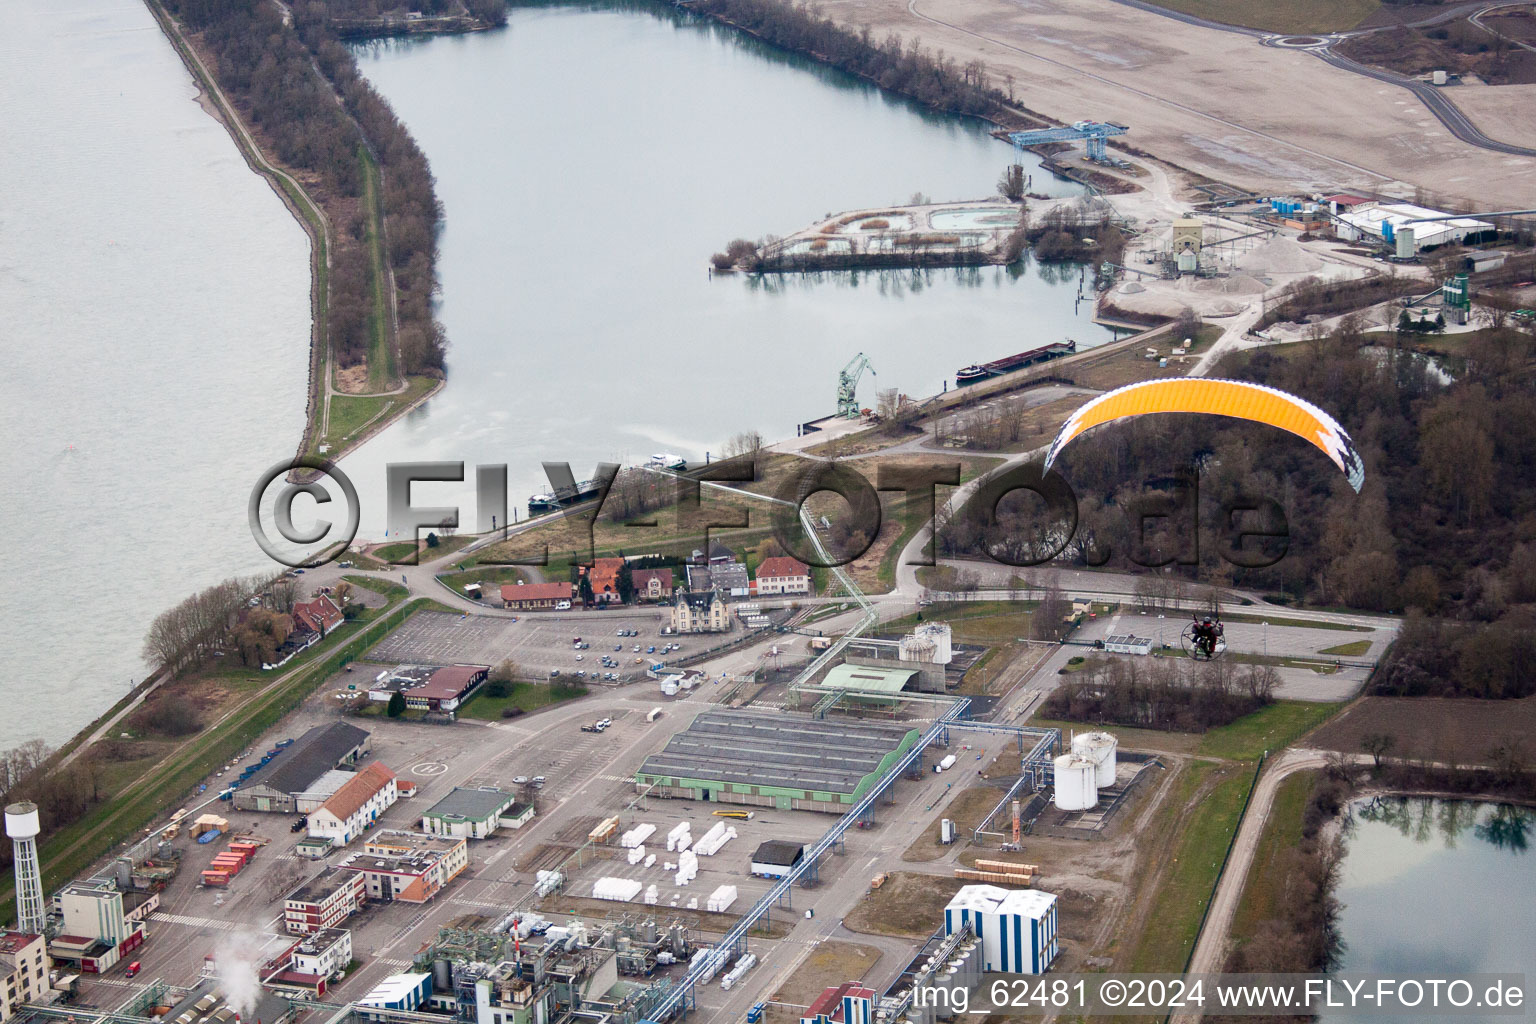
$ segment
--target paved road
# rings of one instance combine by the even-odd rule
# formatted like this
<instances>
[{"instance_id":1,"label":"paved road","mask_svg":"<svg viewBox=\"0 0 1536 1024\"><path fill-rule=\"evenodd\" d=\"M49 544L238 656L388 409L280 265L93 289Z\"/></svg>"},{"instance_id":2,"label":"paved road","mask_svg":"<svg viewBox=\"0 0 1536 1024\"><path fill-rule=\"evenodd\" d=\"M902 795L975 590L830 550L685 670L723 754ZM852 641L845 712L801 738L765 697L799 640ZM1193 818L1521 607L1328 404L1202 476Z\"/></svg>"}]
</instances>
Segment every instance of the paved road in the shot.
<instances>
[{"instance_id":1,"label":"paved road","mask_svg":"<svg viewBox=\"0 0 1536 1024\"><path fill-rule=\"evenodd\" d=\"M1363 65L1332 51L1332 43L1342 39L1384 30L1395 26L1382 27L1323 35L1324 45L1304 49L1337 68L1403 88L1413 93L1450 132L1462 141L1492 151L1521 156L1536 156L1536 150L1501 142L1486 135L1447 97L1443 90L1409 77ZM1115 0L1120 4L1206 29L1244 35L1272 45L1282 39L1301 34L1276 33L1222 23L1171 10L1143 0ZM1508 4L1466 3L1410 23L1415 28L1452 20L1471 14L1474 21L1483 13L1501 6L1512 6L1525 0L1513 0Z\"/></svg>"},{"instance_id":2,"label":"paved road","mask_svg":"<svg viewBox=\"0 0 1536 1024\"><path fill-rule=\"evenodd\" d=\"M1235 912L1243 893L1259 840L1272 809L1276 791L1283 780L1296 772L1326 767L1330 755L1323 751L1291 748L1273 760L1260 777L1237 835L1225 870L1220 880L1190 962L1188 974L1220 972L1225 962L1230 928ZM1203 1014L1197 1011L1172 1016L1173 1024L1197 1024ZM1358 754L1354 760L1365 763L1370 760Z\"/></svg>"},{"instance_id":3,"label":"paved road","mask_svg":"<svg viewBox=\"0 0 1536 1024\"><path fill-rule=\"evenodd\" d=\"M1329 49L1324 48L1311 51L1321 59L1335 67L1407 89L1423 102L1430 111L1458 139L1481 148L1512 155L1536 157L1536 149L1501 142L1486 135L1448 98L1444 89L1397 74L1358 63Z\"/></svg>"}]
</instances>

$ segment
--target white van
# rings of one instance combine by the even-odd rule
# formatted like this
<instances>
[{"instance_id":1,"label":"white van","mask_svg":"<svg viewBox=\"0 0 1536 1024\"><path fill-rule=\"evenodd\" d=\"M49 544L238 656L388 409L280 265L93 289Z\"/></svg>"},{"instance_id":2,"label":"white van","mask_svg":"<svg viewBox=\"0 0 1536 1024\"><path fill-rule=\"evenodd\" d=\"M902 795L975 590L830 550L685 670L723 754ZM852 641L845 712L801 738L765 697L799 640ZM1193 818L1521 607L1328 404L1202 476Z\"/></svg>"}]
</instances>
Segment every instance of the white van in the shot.
<instances>
[{"instance_id":1,"label":"white van","mask_svg":"<svg viewBox=\"0 0 1536 1024\"><path fill-rule=\"evenodd\" d=\"M567 599L558 600L555 606L556 610L569 610L572 606L571 601Z\"/></svg>"}]
</instances>

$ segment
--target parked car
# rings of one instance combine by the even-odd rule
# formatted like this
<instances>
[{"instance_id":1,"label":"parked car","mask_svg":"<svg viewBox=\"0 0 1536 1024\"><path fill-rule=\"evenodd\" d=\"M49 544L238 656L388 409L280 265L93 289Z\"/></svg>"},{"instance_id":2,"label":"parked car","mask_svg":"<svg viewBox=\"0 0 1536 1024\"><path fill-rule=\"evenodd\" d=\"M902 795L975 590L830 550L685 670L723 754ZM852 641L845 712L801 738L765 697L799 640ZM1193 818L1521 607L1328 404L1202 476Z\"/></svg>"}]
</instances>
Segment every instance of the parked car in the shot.
<instances>
[{"instance_id":1,"label":"parked car","mask_svg":"<svg viewBox=\"0 0 1536 1024\"><path fill-rule=\"evenodd\" d=\"M530 780L532 785L536 787L541 787L547 782L546 777L541 775L542 776L535 776Z\"/></svg>"},{"instance_id":2,"label":"parked car","mask_svg":"<svg viewBox=\"0 0 1536 1024\"><path fill-rule=\"evenodd\" d=\"M529 778L524 776L517 776L512 779L513 785L524 785L529 783Z\"/></svg>"}]
</instances>

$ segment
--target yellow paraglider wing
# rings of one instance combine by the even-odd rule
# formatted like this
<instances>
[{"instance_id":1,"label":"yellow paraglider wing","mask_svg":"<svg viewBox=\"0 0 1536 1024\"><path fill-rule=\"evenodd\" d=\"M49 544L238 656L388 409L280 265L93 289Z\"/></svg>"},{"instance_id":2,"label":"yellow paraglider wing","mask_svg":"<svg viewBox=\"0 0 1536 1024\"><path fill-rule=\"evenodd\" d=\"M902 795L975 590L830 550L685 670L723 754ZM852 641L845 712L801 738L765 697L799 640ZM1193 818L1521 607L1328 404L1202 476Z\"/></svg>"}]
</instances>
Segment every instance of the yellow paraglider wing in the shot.
<instances>
[{"instance_id":1,"label":"yellow paraglider wing","mask_svg":"<svg viewBox=\"0 0 1536 1024\"><path fill-rule=\"evenodd\" d=\"M1110 391L1079 408L1062 426L1047 455L1045 466L1048 470L1065 446L1086 431L1110 422L1153 413L1192 413L1224 416L1264 423L1300 436L1324 452L1345 475L1355 491L1359 493L1364 481L1364 466L1349 435L1333 417L1302 399L1279 390L1248 382L1201 378L1176 378L1141 382Z\"/></svg>"}]
</instances>

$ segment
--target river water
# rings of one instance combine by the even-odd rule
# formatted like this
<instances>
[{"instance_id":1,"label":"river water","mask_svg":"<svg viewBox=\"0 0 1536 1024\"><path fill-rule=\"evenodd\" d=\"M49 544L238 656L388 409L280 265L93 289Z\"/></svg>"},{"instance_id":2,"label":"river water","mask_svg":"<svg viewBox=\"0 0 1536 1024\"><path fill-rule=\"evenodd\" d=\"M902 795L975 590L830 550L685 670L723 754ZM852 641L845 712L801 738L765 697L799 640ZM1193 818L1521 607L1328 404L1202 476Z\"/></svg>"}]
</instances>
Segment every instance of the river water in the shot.
<instances>
[{"instance_id":1,"label":"river water","mask_svg":"<svg viewBox=\"0 0 1536 1024\"><path fill-rule=\"evenodd\" d=\"M1531 918L1531 895L1536 888L1536 812L1507 805L1422 798L1381 797L1354 804L1338 895L1344 906L1339 925L1346 945L1340 970L1351 973L1409 974L1427 978L1478 972L1528 972L1536 959L1536 922ZM1336 1024L1381 1018L1330 1011L1319 1018ZM1496 1020L1509 1018L1457 1016L1454 1021Z\"/></svg>"},{"instance_id":2,"label":"river water","mask_svg":"<svg viewBox=\"0 0 1536 1024\"><path fill-rule=\"evenodd\" d=\"M244 497L257 473L293 447L303 425L309 336L308 239L269 187L245 165L223 127L199 108L193 83L146 8L136 0L5 2L0 50L0 356L5 363L0 411L0 536L4 536L6 580L0 590L0 693L6 706L0 748L38 737L58 743L85 725L145 675L139 647L151 618L194 589L264 565L246 530Z\"/></svg>"},{"instance_id":3,"label":"river water","mask_svg":"<svg viewBox=\"0 0 1536 1024\"><path fill-rule=\"evenodd\" d=\"M373 44L358 49L363 67L424 145L444 200L441 313L451 338L449 387L345 462L363 498L363 538L382 537L383 463L413 458L509 463L513 506L542 487L541 460L570 461L581 476L599 459L642 459L661 449L697 459L746 428L776 439L833 410L836 371L863 350L878 372L860 384L863 405L885 386L920 396L935 393L959 366L1074 336L1085 347L1108 339L1079 298L1079 270L1026 267L765 278L709 277L706 258L733 237L788 233L831 211L906 201L917 191L939 200L988 196L1011 153L976 124L928 114L847 77L662 7L555 6L514 9L508 29L465 37ZM145 674L139 646L152 617L200 586L266 566L244 523L248 489L262 469L291 454L302 429L309 329L307 238L268 186L245 166L223 128L197 105L192 81L138 0L68 0L55 4L9 3L0 46L0 310L0 352L6 360L0 517L10 575L0 593L0 688L10 705L0 747L35 737L62 742ZM417 504L456 500L472 520L473 497L443 484L416 488ZM1078 188L1035 173L1035 190L1070 195Z\"/></svg>"},{"instance_id":4,"label":"river water","mask_svg":"<svg viewBox=\"0 0 1536 1024\"><path fill-rule=\"evenodd\" d=\"M362 69L414 133L431 161L446 214L441 243L442 317L451 339L448 388L416 414L390 428L343 464L364 495L363 537L380 538L383 463L441 458L509 465L513 506L542 486L541 460L569 461L579 477L600 460L643 460L658 450L700 460L735 432L755 428L772 440L795 435L796 425L833 412L837 372L862 350L878 374L860 383L860 403L873 407L877 389L894 387L917 397L937 393L958 367L1073 336L1086 348L1111 336L1090 322L1092 301L1077 302L1080 268L1022 268L750 278L708 275L707 258L734 237L789 233L830 212L907 201L917 191L939 201L991 196L1012 151L977 123L928 114L856 80L661 5L514 7L506 30L460 37L374 43L357 48ZM465 488L419 484L417 503L457 502L467 523L476 506ZM1059 195L1080 190L1035 170L1033 189Z\"/></svg>"}]
</instances>

